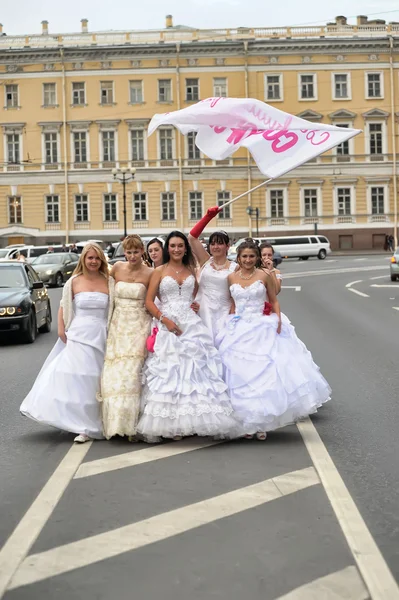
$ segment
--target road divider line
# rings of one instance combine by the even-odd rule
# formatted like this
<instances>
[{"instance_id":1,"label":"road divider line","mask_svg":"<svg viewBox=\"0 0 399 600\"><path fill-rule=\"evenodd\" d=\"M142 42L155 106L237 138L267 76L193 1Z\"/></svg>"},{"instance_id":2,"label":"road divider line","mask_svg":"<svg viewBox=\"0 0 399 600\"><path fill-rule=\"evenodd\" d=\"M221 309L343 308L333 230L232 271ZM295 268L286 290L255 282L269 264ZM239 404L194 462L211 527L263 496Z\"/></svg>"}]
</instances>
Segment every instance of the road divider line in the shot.
<instances>
[{"instance_id":1,"label":"road divider line","mask_svg":"<svg viewBox=\"0 0 399 600\"><path fill-rule=\"evenodd\" d=\"M369 594L359 573L355 566L350 566L341 570L319 578L301 586L280 597L276 600L369 600Z\"/></svg>"},{"instance_id":2,"label":"road divider line","mask_svg":"<svg viewBox=\"0 0 399 600\"><path fill-rule=\"evenodd\" d=\"M289 279L300 277L306 277L324 275L329 275L351 273L367 272L368 271L385 270L386 272L387 266L385 265L381 266L354 267L349 268L334 269L324 269L317 271L307 271L303 272L293 273L284 274L284 280Z\"/></svg>"},{"instance_id":3,"label":"road divider line","mask_svg":"<svg viewBox=\"0 0 399 600\"><path fill-rule=\"evenodd\" d=\"M399 311L399 307L392 307L393 309Z\"/></svg>"},{"instance_id":4,"label":"road divider line","mask_svg":"<svg viewBox=\"0 0 399 600\"><path fill-rule=\"evenodd\" d=\"M297 424L299 430L337 518L357 565L370 594L372 600L399 600L399 588L391 572L360 513L333 461L311 420L307 418Z\"/></svg>"},{"instance_id":5,"label":"road divider line","mask_svg":"<svg viewBox=\"0 0 399 600\"><path fill-rule=\"evenodd\" d=\"M358 280L351 282L347 284L346 283L346 288L351 288L351 286L359 283L362 283L363 280Z\"/></svg>"},{"instance_id":6,"label":"road divider line","mask_svg":"<svg viewBox=\"0 0 399 600\"><path fill-rule=\"evenodd\" d=\"M399 290L399 285L397 284L371 284L370 288L371 287L378 288L395 288Z\"/></svg>"},{"instance_id":7,"label":"road divider line","mask_svg":"<svg viewBox=\"0 0 399 600\"><path fill-rule=\"evenodd\" d=\"M381 276L371 277L370 280L372 280L375 281L373 280L386 279L387 277L387 275L383 275Z\"/></svg>"},{"instance_id":8,"label":"road divider line","mask_svg":"<svg viewBox=\"0 0 399 600\"><path fill-rule=\"evenodd\" d=\"M2 598L13 576L26 556L50 517L65 490L88 451L92 442L84 444L74 444L69 450L15 529L0 552L0 598Z\"/></svg>"},{"instance_id":9,"label":"road divider line","mask_svg":"<svg viewBox=\"0 0 399 600\"><path fill-rule=\"evenodd\" d=\"M293 289L298 292L301 291L301 286L287 286L283 285L282 288L285 289Z\"/></svg>"},{"instance_id":10,"label":"road divider line","mask_svg":"<svg viewBox=\"0 0 399 600\"><path fill-rule=\"evenodd\" d=\"M353 288L348 288L349 291L358 295L362 297L364 297L369 298L370 296L369 295L362 292Z\"/></svg>"},{"instance_id":11,"label":"road divider line","mask_svg":"<svg viewBox=\"0 0 399 600\"><path fill-rule=\"evenodd\" d=\"M158 445L147 448L92 461L81 464L75 475L75 479L83 478L112 471L144 464L149 462L166 458L216 445L221 441L208 441L204 440L199 442L194 439L186 439L177 444L172 442Z\"/></svg>"},{"instance_id":12,"label":"road divider line","mask_svg":"<svg viewBox=\"0 0 399 600\"><path fill-rule=\"evenodd\" d=\"M320 481L313 466L282 475L202 501L157 515L141 521L39 553L27 557L13 578L9 590L48 579L122 554L178 535L202 526L251 509L318 484Z\"/></svg>"}]
</instances>

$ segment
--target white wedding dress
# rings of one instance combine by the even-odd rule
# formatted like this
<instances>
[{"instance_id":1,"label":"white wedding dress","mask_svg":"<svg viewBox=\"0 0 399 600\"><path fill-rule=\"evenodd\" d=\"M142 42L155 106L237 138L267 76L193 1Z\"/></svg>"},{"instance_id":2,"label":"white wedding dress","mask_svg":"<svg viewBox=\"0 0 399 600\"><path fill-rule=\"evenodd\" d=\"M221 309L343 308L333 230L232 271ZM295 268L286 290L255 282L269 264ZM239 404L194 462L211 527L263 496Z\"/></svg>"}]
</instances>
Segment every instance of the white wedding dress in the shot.
<instances>
[{"instance_id":1,"label":"white wedding dress","mask_svg":"<svg viewBox=\"0 0 399 600\"><path fill-rule=\"evenodd\" d=\"M100 405L96 398L99 388L107 335L106 331L109 299L107 294L98 292L80 292L74 296L73 305L74 316L68 332L66 345L59 338L46 360L31 390L20 407L20 412L34 420L76 434L84 434L92 438L103 439Z\"/></svg>"},{"instance_id":2,"label":"white wedding dress","mask_svg":"<svg viewBox=\"0 0 399 600\"><path fill-rule=\"evenodd\" d=\"M246 433L251 434L273 430L295 422L299 419L312 413L330 398L331 389L314 362L310 353L296 335L294 328L286 316L282 314L282 332L277 334L278 318L276 314L263 315L264 304L267 299L266 289L262 281L257 281L245 288L238 284L230 285L231 294L235 302L236 313L228 318L226 326L217 337L217 346L221 355L225 370L225 379L228 386L231 401L238 417L242 421Z\"/></svg>"},{"instance_id":3,"label":"white wedding dress","mask_svg":"<svg viewBox=\"0 0 399 600\"><path fill-rule=\"evenodd\" d=\"M230 262L228 269L216 270L212 265L214 260L211 258L204 266L201 272L199 282L199 290L196 299L200 306L199 315L211 334L215 342L216 336L223 327L229 314L231 306L231 298L227 279L230 274L234 272L237 266L236 262Z\"/></svg>"},{"instance_id":4,"label":"white wedding dress","mask_svg":"<svg viewBox=\"0 0 399 600\"><path fill-rule=\"evenodd\" d=\"M167 276L162 279L159 288L162 313L176 323L183 332L180 337L170 332L160 323L153 353L147 359L144 365L144 377L145 381L142 400L142 413L137 429L148 441L156 441L161 437L189 436L196 434L202 436L236 437L239 433L239 426L234 416L232 407L222 377L222 365L219 354L213 344L212 337L198 315L190 308L196 279L190 274L180 286L173 277Z\"/></svg>"}]
</instances>

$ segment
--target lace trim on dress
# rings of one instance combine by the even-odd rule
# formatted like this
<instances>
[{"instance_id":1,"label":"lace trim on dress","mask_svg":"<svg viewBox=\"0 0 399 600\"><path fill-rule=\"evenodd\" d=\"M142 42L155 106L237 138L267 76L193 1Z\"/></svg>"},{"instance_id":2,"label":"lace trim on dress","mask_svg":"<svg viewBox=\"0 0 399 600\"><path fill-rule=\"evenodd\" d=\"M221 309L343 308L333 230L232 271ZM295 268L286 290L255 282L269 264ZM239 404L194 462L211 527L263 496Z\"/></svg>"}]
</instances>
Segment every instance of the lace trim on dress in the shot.
<instances>
[{"instance_id":1,"label":"lace trim on dress","mask_svg":"<svg viewBox=\"0 0 399 600\"><path fill-rule=\"evenodd\" d=\"M152 404L146 406L144 409L144 414L162 418L177 419L180 417L188 415L198 417L207 414L214 414L212 415L222 414L228 416L232 415L233 411L232 407L229 405L224 406L216 405L204 404L180 406L176 408L169 405L168 407L157 407Z\"/></svg>"}]
</instances>

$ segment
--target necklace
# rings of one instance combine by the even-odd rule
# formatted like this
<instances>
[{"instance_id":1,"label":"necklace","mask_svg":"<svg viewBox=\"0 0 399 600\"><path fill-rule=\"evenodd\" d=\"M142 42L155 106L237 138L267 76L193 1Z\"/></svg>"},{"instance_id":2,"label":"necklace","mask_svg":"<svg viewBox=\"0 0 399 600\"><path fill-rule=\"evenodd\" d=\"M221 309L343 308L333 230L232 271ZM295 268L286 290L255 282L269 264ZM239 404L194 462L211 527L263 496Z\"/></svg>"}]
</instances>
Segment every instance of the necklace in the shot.
<instances>
[{"instance_id":1,"label":"necklace","mask_svg":"<svg viewBox=\"0 0 399 600\"><path fill-rule=\"evenodd\" d=\"M244 276L243 277L242 272L241 268L240 271L238 273L239 277L244 280L248 280L252 278L256 271L256 267L254 267L252 273L248 276Z\"/></svg>"},{"instance_id":2,"label":"necklace","mask_svg":"<svg viewBox=\"0 0 399 600\"><path fill-rule=\"evenodd\" d=\"M219 271L224 270L227 262L228 262L227 258L224 263L222 265L218 265L213 258L212 262L212 265L214 269L214 270Z\"/></svg>"},{"instance_id":3,"label":"necklace","mask_svg":"<svg viewBox=\"0 0 399 600\"><path fill-rule=\"evenodd\" d=\"M184 269L184 264L180 270L176 270L175 268L171 267L170 262L168 266L171 268L172 272L173 270L176 274L180 274Z\"/></svg>"}]
</instances>

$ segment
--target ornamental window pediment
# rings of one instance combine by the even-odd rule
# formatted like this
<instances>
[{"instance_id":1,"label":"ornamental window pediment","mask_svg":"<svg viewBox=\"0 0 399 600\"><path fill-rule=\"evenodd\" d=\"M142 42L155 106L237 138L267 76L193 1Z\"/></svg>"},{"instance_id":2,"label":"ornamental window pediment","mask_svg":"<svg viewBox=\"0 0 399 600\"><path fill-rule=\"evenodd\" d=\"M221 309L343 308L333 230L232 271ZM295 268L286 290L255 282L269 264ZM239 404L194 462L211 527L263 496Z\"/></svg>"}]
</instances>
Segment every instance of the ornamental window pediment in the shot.
<instances>
[{"instance_id":1,"label":"ornamental window pediment","mask_svg":"<svg viewBox=\"0 0 399 600\"><path fill-rule=\"evenodd\" d=\"M319 121L323 119L323 115L315 111L311 110L306 110L296 115L300 118L310 121L315 122Z\"/></svg>"},{"instance_id":2,"label":"ornamental window pediment","mask_svg":"<svg viewBox=\"0 0 399 600\"><path fill-rule=\"evenodd\" d=\"M389 118L390 113L380 109L373 109L371 110L366 112L362 114L363 118L366 120L385 120Z\"/></svg>"}]
</instances>

